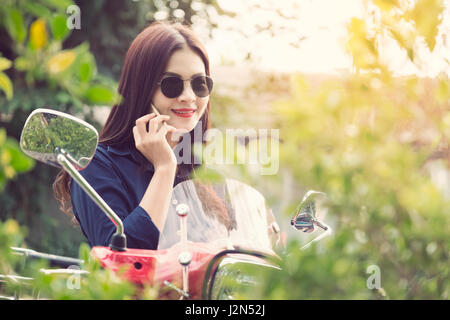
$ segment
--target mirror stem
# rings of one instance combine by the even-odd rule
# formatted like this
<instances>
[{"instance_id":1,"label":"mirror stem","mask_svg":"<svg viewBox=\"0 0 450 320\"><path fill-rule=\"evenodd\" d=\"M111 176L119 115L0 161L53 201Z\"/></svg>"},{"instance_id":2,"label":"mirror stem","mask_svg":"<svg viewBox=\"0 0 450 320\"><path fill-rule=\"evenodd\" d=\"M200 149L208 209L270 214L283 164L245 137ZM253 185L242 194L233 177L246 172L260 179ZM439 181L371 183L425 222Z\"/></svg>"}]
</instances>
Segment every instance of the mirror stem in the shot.
<instances>
[{"instance_id":1,"label":"mirror stem","mask_svg":"<svg viewBox=\"0 0 450 320\"><path fill-rule=\"evenodd\" d=\"M302 250L306 249L313 243L319 241L324 238L332 234L333 231L332 230L330 227L322 223L323 229L326 230L326 231L321 234L317 237L313 239L306 244L302 247L299 249Z\"/></svg>"},{"instance_id":2,"label":"mirror stem","mask_svg":"<svg viewBox=\"0 0 450 320\"><path fill-rule=\"evenodd\" d=\"M57 160L70 175L82 188L90 197L105 213L116 226L116 232L111 239L110 248L115 251L126 251L126 237L125 237L123 224L120 218L116 214L100 196L81 175L70 162L67 158L66 154L64 150L59 150L59 153L57 157Z\"/></svg>"}]
</instances>

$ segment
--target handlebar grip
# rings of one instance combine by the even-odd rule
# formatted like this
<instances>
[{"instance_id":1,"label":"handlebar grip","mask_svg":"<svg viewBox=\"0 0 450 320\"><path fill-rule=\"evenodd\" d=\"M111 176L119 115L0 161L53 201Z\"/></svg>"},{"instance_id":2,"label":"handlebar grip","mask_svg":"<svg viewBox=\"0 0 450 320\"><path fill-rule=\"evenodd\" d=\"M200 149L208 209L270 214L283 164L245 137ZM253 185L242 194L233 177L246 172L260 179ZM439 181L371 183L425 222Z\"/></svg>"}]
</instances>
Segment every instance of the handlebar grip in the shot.
<instances>
[{"instance_id":1,"label":"handlebar grip","mask_svg":"<svg viewBox=\"0 0 450 320\"><path fill-rule=\"evenodd\" d=\"M328 231L328 227L325 225L316 220L314 223L319 227L326 231L327 229Z\"/></svg>"}]
</instances>

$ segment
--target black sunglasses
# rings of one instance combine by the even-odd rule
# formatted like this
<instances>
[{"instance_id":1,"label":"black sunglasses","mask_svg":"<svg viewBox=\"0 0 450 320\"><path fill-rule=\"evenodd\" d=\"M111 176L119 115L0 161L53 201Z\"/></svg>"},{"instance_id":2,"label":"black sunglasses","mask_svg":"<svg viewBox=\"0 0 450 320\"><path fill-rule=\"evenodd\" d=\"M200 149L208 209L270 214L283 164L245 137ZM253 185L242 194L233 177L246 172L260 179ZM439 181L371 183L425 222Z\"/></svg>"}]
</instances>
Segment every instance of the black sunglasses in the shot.
<instances>
[{"instance_id":1,"label":"black sunglasses","mask_svg":"<svg viewBox=\"0 0 450 320\"><path fill-rule=\"evenodd\" d=\"M210 77L206 76L197 76L191 79L184 80L179 77L175 76L170 76L163 79L157 83L161 88L161 92L168 98L175 98L181 95L184 89L184 82L189 80L192 89L196 96L203 98L207 96L211 93L213 86L213 81Z\"/></svg>"}]
</instances>

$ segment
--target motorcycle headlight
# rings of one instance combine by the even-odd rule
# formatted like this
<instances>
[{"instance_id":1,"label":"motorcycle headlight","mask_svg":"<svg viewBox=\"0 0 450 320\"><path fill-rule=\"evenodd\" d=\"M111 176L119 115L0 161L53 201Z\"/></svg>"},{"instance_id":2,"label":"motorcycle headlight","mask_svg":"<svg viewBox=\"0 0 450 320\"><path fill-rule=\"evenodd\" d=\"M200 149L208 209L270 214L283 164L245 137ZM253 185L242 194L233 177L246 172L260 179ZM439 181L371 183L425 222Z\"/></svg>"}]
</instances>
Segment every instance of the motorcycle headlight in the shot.
<instances>
[{"instance_id":1,"label":"motorcycle headlight","mask_svg":"<svg viewBox=\"0 0 450 320\"><path fill-rule=\"evenodd\" d=\"M209 281L206 299L223 300L227 300L246 299L245 294L249 292L249 289L258 285L260 281L256 275L262 271L267 269L274 270L280 270L278 267L262 259L244 255L235 256L227 255L221 259L216 268L212 273Z\"/></svg>"}]
</instances>

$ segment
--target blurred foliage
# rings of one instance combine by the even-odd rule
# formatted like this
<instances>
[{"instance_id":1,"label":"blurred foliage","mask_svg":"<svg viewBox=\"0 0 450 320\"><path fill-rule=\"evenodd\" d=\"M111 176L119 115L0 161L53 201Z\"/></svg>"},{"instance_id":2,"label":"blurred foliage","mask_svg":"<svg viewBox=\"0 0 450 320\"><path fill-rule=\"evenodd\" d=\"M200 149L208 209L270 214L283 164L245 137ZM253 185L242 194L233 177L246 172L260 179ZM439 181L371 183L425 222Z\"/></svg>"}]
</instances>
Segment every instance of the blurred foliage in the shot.
<instances>
[{"instance_id":1,"label":"blurred foliage","mask_svg":"<svg viewBox=\"0 0 450 320\"><path fill-rule=\"evenodd\" d=\"M117 274L110 270L102 269L98 261L90 257L90 247L86 244L82 244L79 249L79 258L84 261L82 268L83 273L66 274L62 272L54 273L55 268L49 268L48 262L41 260L33 260L13 252L9 247L26 247L24 240L26 232L15 220L8 220L0 223L0 266L0 299L46 299L75 300L92 299L119 300L136 298L149 299L154 299L155 290L145 287L139 288L120 278L120 272ZM75 265L68 268L76 271L81 269Z\"/></svg>"},{"instance_id":2,"label":"blurred foliage","mask_svg":"<svg viewBox=\"0 0 450 320\"><path fill-rule=\"evenodd\" d=\"M10 68L12 64L11 61L5 58L0 57L0 87L4 92L8 100L11 100L13 95L13 86L10 79L3 71L4 70Z\"/></svg>"},{"instance_id":3,"label":"blurred foliage","mask_svg":"<svg viewBox=\"0 0 450 320\"><path fill-rule=\"evenodd\" d=\"M6 137L6 133L3 127L0 131L0 191L2 191L6 184L7 180L15 178L17 174L28 171L32 169L34 165L34 161L23 154L19 147L18 143L13 139Z\"/></svg>"},{"instance_id":4,"label":"blurred foliage","mask_svg":"<svg viewBox=\"0 0 450 320\"><path fill-rule=\"evenodd\" d=\"M54 274L42 272L35 273L33 287L39 290L40 297L46 297L61 300L87 300L91 299L100 300L127 300L132 299L137 292L137 288L130 283L120 278L120 272L117 274L111 270L101 268L100 264L97 260L90 258L90 247L85 243L80 246L79 258L86 262L83 265L83 271L89 272L82 274L74 274L69 276L64 274ZM75 266L71 268L75 270L81 270Z\"/></svg>"},{"instance_id":5,"label":"blurred foliage","mask_svg":"<svg viewBox=\"0 0 450 320\"><path fill-rule=\"evenodd\" d=\"M74 30L64 43L67 47L75 46L85 41L89 41L89 46L98 63L98 68L101 73L119 81L122 62L129 46L138 33L145 27L155 21L173 21L191 25L201 20L210 32L217 26L212 16L228 14L233 15L221 9L216 0L206 0L202 1L190 0L175 0L171 1L151 0L128 1L116 0L99 0L95 1L85 0L76 0L75 4L79 6L82 17L81 30Z\"/></svg>"},{"instance_id":6,"label":"blurred foliage","mask_svg":"<svg viewBox=\"0 0 450 320\"><path fill-rule=\"evenodd\" d=\"M79 114L81 117L92 118L92 110L86 110L85 105L114 102L116 98L114 81L98 74L95 60L86 42L74 47L63 47L63 42L71 33L66 24L66 8L74 3L70 1L41 1L4 1L0 9L0 50L3 57L0 64L2 71L10 81L5 90L5 82L2 77L1 86L7 99L0 93L0 122L8 137L8 146L15 144L17 152L13 154L10 146L8 151L18 164L24 156L15 140L19 140L22 128L30 112L38 107L48 107L66 112ZM58 209L52 197L51 186L57 171L37 163L34 170L19 176L7 184L0 195L0 200L3 204L0 210L1 219L14 218L21 224L29 226L28 237L31 245L37 249L62 254L76 254L82 237L78 236L79 230L72 229L66 220L66 226L70 231L61 235L59 243L55 241L57 231L56 227L63 227L62 221L47 214ZM11 169L7 169L8 175L12 174Z\"/></svg>"},{"instance_id":7,"label":"blurred foliage","mask_svg":"<svg viewBox=\"0 0 450 320\"><path fill-rule=\"evenodd\" d=\"M325 80L318 85L299 75L292 78L289 98L278 101L275 105L276 127L280 127L280 167L288 169L296 181L304 188L324 191L329 196L327 221L334 226L334 235L303 251L299 240L290 238L285 252L281 252L283 273L261 273L261 286L246 293L245 298L284 299L448 299L450 292L449 262L450 250L450 198L446 189L439 189L428 170L428 164L439 163L444 170L450 170L449 140L450 136L450 81L445 73L434 79L425 79L414 76L397 77L393 75L378 45L379 35L391 36L407 54L412 63L421 64L415 58L416 42L425 41L429 50L433 50L443 8L442 1L417 0L412 6L403 6L405 1L371 1L376 8L377 22L370 26L366 20L354 18L348 24L347 48L352 56L356 72L348 77ZM369 288L373 266L379 267L380 288ZM401 27L402 21L410 23L407 29Z\"/></svg>"},{"instance_id":8,"label":"blurred foliage","mask_svg":"<svg viewBox=\"0 0 450 320\"><path fill-rule=\"evenodd\" d=\"M69 49L63 49L63 42L69 35L71 31L66 24L66 8L71 5L72 1L51 2L45 1L28 2L24 1L6 1L2 6L0 13L3 22L1 26L4 32L6 31L9 42L2 43L1 48L5 56L13 61L13 68L9 70L14 86L18 92L18 97L23 94L20 90L28 91L37 88L47 87L56 91L61 91L69 93L76 111L81 111L83 103L92 104L111 104L116 101L115 86L113 82L97 75L97 68L96 63L87 43L83 43ZM12 106L23 108L22 104L11 104L9 100L8 103L2 103L2 112L11 113L15 111ZM61 108L57 104L54 108Z\"/></svg>"},{"instance_id":9,"label":"blurred foliage","mask_svg":"<svg viewBox=\"0 0 450 320\"><path fill-rule=\"evenodd\" d=\"M2 258L0 261L0 274L8 274L14 272L18 259L13 253L10 249L10 247L16 247L20 246L27 231L22 227L20 227L16 220L11 220L0 221L0 255Z\"/></svg>"}]
</instances>

